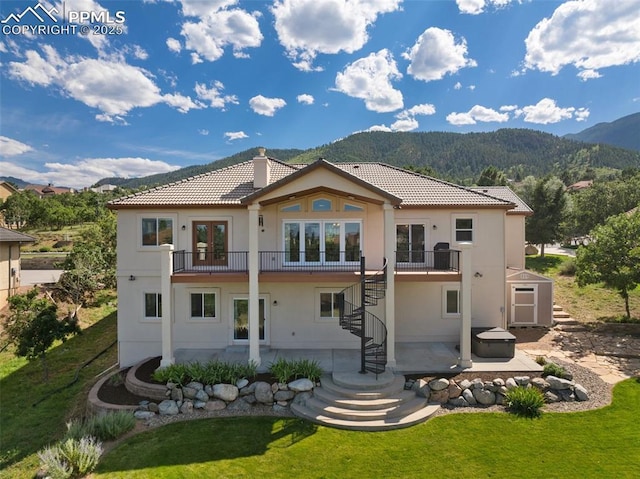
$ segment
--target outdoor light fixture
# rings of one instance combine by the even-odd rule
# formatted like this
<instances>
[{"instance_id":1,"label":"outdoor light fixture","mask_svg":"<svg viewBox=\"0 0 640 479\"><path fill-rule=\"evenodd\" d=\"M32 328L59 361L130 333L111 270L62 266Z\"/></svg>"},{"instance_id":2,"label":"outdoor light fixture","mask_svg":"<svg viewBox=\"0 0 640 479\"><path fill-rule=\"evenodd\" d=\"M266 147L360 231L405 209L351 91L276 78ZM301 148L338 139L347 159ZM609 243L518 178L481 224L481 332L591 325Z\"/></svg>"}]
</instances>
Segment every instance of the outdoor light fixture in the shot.
<instances>
[{"instance_id":1,"label":"outdoor light fixture","mask_svg":"<svg viewBox=\"0 0 640 479\"><path fill-rule=\"evenodd\" d=\"M137 278L133 275L130 275L129 280L130 281L135 281L136 279Z\"/></svg>"},{"instance_id":2,"label":"outdoor light fixture","mask_svg":"<svg viewBox=\"0 0 640 479\"><path fill-rule=\"evenodd\" d=\"M185 231L186 229L186 225L182 225L181 228L181 230Z\"/></svg>"},{"instance_id":3,"label":"outdoor light fixture","mask_svg":"<svg viewBox=\"0 0 640 479\"><path fill-rule=\"evenodd\" d=\"M432 227L433 230L437 230L437 225L434 224Z\"/></svg>"},{"instance_id":4,"label":"outdoor light fixture","mask_svg":"<svg viewBox=\"0 0 640 479\"><path fill-rule=\"evenodd\" d=\"M483 276L483 274L479 272L476 272L474 275L474 277L478 278L482 278Z\"/></svg>"},{"instance_id":5,"label":"outdoor light fixture","mask_svg":"<svg viewBox=\"0 0 640 479\"><path fill-rule=\"evenodd\" d=\"M264 225L264 220L263 215L259 215L258 218L258 225L261 227L265 226Z\"/></svg>"}]
</instances>

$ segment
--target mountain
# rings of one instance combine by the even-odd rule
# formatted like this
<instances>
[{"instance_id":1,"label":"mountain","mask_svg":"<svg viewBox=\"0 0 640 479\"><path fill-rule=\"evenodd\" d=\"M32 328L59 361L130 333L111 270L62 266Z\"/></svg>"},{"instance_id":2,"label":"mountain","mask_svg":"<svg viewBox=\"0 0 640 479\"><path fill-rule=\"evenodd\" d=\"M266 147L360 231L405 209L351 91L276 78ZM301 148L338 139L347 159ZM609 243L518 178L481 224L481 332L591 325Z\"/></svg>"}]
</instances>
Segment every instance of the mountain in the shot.
<instances>
[{"instance_id":1,"label":"mountain","mask_svg":"<svg viewBox=\"0 0 640 479\"><path fill-rule=\"evenodd\" d=\"M28 185L29 183L21 179L15 177L9 176L0 176L0 182L7 182L12 184L18 188L19 189L21 189Z\"/></svg>"},{"instance_id":2,"label":"mountain","mask_svg":"<svg viewBox=\"0 0 640 479\"><path fill-rule=\"evenodd\" d=\"M640 151L640 113L636 113L621 118L611 122L606 122L600 123L575 134L566 134L564 138L592 143L602 143L633 150Z\"/></svg>"},{"instance_id":3,"label":"mountain","mask_svg":"<svg viewBox=\"0 0 640 479\"><path fill-rule=\"evenodd\" d=\"M588 171L597 169L618 170L640 166L640 153L610 146L584 143L533 130L523 129L502 129L494 132L480 133L408 132L367 132L355 134L333 143L303 151L290 149L267 149L268 156L292 163L309 163L321 157L333 162L382 162L401 167L431 167L439 177L463 184L473 184L484 168L492 165L506 173L508 177L518 180L528 175L542 176L548 174L560 175L572 182L582 178ZM191 166L168 173L133 179L104 179L99 183L110 183L129 188L148 187L171 182L249 160L258 153L256 147L206 165Z\"/></svg>"}]
</instances>

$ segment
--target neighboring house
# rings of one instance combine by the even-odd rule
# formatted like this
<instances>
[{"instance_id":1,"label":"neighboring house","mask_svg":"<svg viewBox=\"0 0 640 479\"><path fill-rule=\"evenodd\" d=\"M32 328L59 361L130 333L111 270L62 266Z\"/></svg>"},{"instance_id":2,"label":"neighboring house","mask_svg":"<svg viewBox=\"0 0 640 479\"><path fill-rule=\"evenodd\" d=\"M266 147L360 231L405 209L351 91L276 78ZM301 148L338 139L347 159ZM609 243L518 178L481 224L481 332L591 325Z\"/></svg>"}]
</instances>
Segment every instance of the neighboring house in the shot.
<instances>
[{"instance_id":1,"label":"neighboring house","mask_svg":"<svg viewBox=\"0 0 640 479\"><path fill-rule=\"evenodd\" d=\"M35 193L39 198L41 198L67 193L73 193L76 191L74 189L66 187L56 187L51 184L47 185L43 185L29 184L23 189L26 191L31 191Z\"/></svg>"},{"instance_id":2,"label":"neighboring house","mask_svg":"<svg viewBox=\"0 0 640 479\"><path fill-rule=\"evenodd\" d=\"M0 181L0 205L10 196L18 191L12 184L5 181ZM5 226L3 213L0 210L0 227Z\"/></svg>"},{"instance_id":3,"label":"neighboring house","mask_svg":"<svg viewBox=\"0 0 640 479\"><path fill-rule=\"evenodd\" d=\"M36 241L34 237L1 227L0 228L0 310L7 304L7 298L15 294L20 285L20 274L21 270L20 265L20 245L23 243L32 243Z\"/></svg>"},{"instance_id":4,"label":"neighboring house","mask_svg":"<svg viewBox=\"0 0 640 479\"><path fill-rule=\"evenodd\" d=\"M575 183L567 187L567 191L570 192L578 191L584 189L589 188L593 186L593 180L583 180Z\"/></svg>"},{"instance_id":5,"label":"neighboring house","mask_svg":"<svg viewBox=\"0 0 640 479\"><path fill-rule=\"evenodd\" d=\"M161 366L173 363L176 349L213 350L238 345L248 346L249 358L260 364L260 346L284 349L360 348L361 340L357 336L362 310L359 298L364 297L367 323L382 324L382 332L364 333L370 351L385 353L371 362L393 368L397 343L456 342L460 345L460 366L471 366L471 327L507 327L507 274L510 267L524 268L524 217L532 212L509 188L467 188L380 163L331 163L322 159L308 165L290 165L265 156L264 150L253 160L114 200L109 205L118 215L118 329L120 366L127 367L147 357L162 355ZM364 256L365 284L361 286L360 255Z\"/></svg>"}]
</instances>

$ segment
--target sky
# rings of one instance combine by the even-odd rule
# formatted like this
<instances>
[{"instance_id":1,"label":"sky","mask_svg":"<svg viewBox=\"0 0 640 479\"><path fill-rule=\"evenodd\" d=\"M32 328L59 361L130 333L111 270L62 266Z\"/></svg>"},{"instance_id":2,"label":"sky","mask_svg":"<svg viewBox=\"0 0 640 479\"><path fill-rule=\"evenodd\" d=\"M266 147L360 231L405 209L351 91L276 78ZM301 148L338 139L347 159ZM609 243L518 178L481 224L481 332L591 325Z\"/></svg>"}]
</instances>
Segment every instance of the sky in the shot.
<instances>
[{"instance_id":1,"label":"sky","mask_svg":"<svg viewBox=\"0 0 640 479\"><path fill-rule=\"evenodd\" d=\"M360 131L444 131L461 133L491 131L503 128L528 128L559 135L575 132L640 111L640 0L276 0L272 1L196 0L99 1L93 0L41 1L1 1L0 8L0 176L13 176L29 182L83 188L105 177L138 177L211 162L254 147L307 149L330 143Z\"/></svg>"}]
</instances>

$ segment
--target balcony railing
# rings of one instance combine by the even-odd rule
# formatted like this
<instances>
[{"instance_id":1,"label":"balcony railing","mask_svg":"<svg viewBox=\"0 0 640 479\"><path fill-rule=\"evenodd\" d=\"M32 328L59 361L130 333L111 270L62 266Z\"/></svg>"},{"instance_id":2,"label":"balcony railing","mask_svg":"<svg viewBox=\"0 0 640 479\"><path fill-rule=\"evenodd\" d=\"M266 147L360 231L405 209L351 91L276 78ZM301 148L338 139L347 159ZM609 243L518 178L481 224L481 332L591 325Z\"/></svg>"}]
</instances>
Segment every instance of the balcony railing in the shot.
<instances>
[{"instance_id":1,"label":"balcony railing","mask_svg":"<svg viewBox=\"0 0 640 479\"><path fill-rule=\"evenodd\" d=\"M438 250L436 251L396 251L396 271L425 272L460 272L460 251L456 250Z\"/></svg>"},{"instance_id":2,"label":"balcony railing","mask_svg":"<svg viewBox=\"0 0 640 479\"><path fill-rule=\"evenodd\" d=\"M260 272L351 272L359 270L360 252L350 251L328 251L302 252L268 251L262 251L260 254Z\"/></svg>"},{"instance_id":3,"label":"balcony railing","mask_svg":"<svg viewBox=\"0 0 640 479\"><path fill-rule=\"evenodd\" d=\"M225 252L207 251L193 252L182 250L173 252L173 273L244 273L248 272L248 252Z\"/></svg>"}]
</instances>

